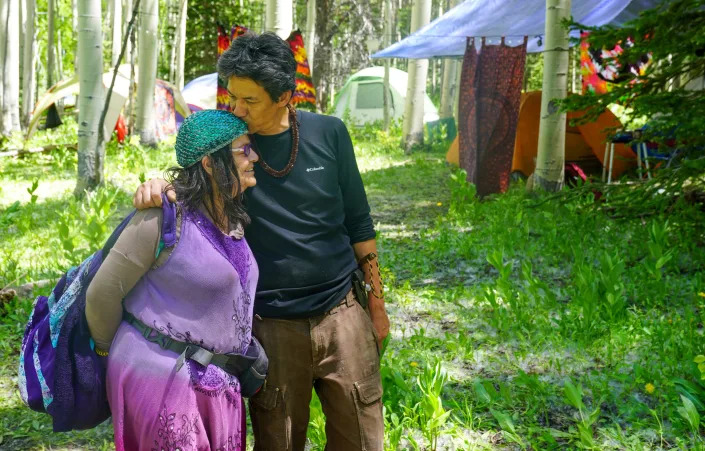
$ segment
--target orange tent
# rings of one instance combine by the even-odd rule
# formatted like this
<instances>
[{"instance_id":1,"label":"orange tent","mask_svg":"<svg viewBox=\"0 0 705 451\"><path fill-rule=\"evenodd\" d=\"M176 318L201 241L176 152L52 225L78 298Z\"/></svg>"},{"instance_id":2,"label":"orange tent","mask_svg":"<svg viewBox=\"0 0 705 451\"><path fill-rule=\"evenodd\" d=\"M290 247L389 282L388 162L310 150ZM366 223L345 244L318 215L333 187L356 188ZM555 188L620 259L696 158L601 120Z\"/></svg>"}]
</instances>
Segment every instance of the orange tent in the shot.
<instances>
[{"instance_id":1,"label":"orange tent","mask_svg":"<svg viewBox=\"0 0 705 451\"><path fill-rule=\"evenodd\" d=\"M571 126L567 123L565 155L566 161L575 162L589 172L593 167L602 168L608 131L621 128L621 123L611 111L605 110L595 122L577 126ZM528 177L534 172L537 152L541 101L541 91L522 93L519 120L516 134L512 167L512 172L517 171ZM619 177L623 172L636 166L635 155L625 144L616 144L613 165L613 178ZM459 165L459 153L458 137L453 141L446 156L447 162ZM582 112L572 112L567 115L567 121L580 117Z\"/></svg>"}]
</instances>

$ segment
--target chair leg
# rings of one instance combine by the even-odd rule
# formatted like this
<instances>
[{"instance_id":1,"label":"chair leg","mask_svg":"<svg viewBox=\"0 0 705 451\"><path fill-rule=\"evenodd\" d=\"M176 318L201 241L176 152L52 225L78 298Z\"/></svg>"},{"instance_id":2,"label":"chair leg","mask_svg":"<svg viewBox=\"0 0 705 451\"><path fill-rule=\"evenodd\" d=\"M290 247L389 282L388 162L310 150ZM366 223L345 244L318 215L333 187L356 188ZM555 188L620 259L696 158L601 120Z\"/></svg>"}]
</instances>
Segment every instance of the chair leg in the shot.
<instances>
[{"instance_id":1,"label":"chair leg","mask_svg":"<svg viewBox=\"0 0 705 451\"><path fill-rule=\"evenodd\" d=\"M602 176L601 181L604 183L606 181L607 161L608 156L609 142L607 142L605 146L605 149L603 157L603 165Z\"/></svg>"},{"instance_id":2,"label":"chair leg","mask_svg":"<svg viewBox=\"0 0 705 451\"><path fill-rule=\"evenodd\" d=\"M643 146L644 158L647 174L647 178L650 179L651 179L650 168L648 158L648 151L646 146L646 142L641 145Z\"/></svg>"},{"instance_id":3,"label":"chair leg","mask_svg":"<svg viewBox=\"0 0 705 451\"><path fill-rule=\"evenodd\" d=\"M612 179L613 168L614 150L614 143L610 143L609 162L608 176L607 183L610 184Z\"/></svg>"},{"instance_id":4,"label":"chair leg","mask_svg":"<svg viewBox=\"0 0 705 451\"><path fill-rule=\"evenodd\" d=\"M640 180L643 178L642 162L641 157L641 143L638 143L637 146L637 153L636 151L637 157L637 164L638 176Z\"/></svg>"}]
</instances>

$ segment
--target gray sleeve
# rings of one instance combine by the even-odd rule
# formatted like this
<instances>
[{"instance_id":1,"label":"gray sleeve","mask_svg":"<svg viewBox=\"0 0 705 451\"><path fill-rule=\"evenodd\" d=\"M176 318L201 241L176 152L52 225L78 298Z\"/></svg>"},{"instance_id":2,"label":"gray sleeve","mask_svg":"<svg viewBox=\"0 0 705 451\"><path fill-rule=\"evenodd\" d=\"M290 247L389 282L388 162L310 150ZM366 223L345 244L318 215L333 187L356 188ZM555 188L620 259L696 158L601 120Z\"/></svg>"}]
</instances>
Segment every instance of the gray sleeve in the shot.
<instances>
[{"instance_id":1,"label":"gray sleeve","mask_svg":"<svg viewBox=\"0 0 705 451\"><path fill-rule=\"evenodd\" d=\"M122 300L141 278L155 263L155 256L160 240L163 214L161 208L152 208L137 212L123 231L99 269L87 290L86 307L86 316L91 335L99 349L108 350L121 322L123 309Z\"/></svg>"}]
</instances>

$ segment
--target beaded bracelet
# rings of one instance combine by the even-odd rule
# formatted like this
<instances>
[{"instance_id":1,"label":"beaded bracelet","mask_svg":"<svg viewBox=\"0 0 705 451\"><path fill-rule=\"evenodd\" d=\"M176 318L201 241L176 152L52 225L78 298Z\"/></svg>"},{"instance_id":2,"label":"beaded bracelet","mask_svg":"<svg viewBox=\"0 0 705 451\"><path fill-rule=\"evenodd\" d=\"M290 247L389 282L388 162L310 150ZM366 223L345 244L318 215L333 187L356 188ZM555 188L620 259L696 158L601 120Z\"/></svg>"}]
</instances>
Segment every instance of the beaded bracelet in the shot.
<instances>
[{"instance_id":1,"label":"beaded bracelet","mask_svg":"<svg viewBox=\"0 0 705 451\"><path fill-rule=\"evenodd\" d=\"M109 353L108 351L103 351L96 347L95 350L96 354L102 357L107 357Z\"/></svg>"}]
</instances>

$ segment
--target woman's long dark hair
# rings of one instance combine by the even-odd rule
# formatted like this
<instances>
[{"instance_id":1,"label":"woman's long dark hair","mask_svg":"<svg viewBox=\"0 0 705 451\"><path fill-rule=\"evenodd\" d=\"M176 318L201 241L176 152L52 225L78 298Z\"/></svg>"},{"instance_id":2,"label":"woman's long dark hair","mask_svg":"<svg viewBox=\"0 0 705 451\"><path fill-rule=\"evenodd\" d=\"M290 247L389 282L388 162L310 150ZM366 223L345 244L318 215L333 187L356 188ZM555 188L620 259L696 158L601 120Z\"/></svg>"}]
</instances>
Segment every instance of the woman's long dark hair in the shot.
<instances>
[{"instance_id":1,"label":"woman's long dark hair","mask_svg":"<svg viewBox=\"0 0 705 451\"><path fill-rule=\"evenodd\" d=\"M166 179L170 185L167 189L174 188L176 196L184 208L194 210L203 205L217 225L227 226L226 220L233 225L240 224L244 227L250 223L250 219L245 210L242 201L242 192L240 179L235 164L230 144L210 154L213 180L217 190L217 194L213 189L210 177L204 168L200 161L186 168L172 167L166 171ZM216 211L216 195L221 198L223 207L222 213Z\"/></svg>"}]
</instances>

